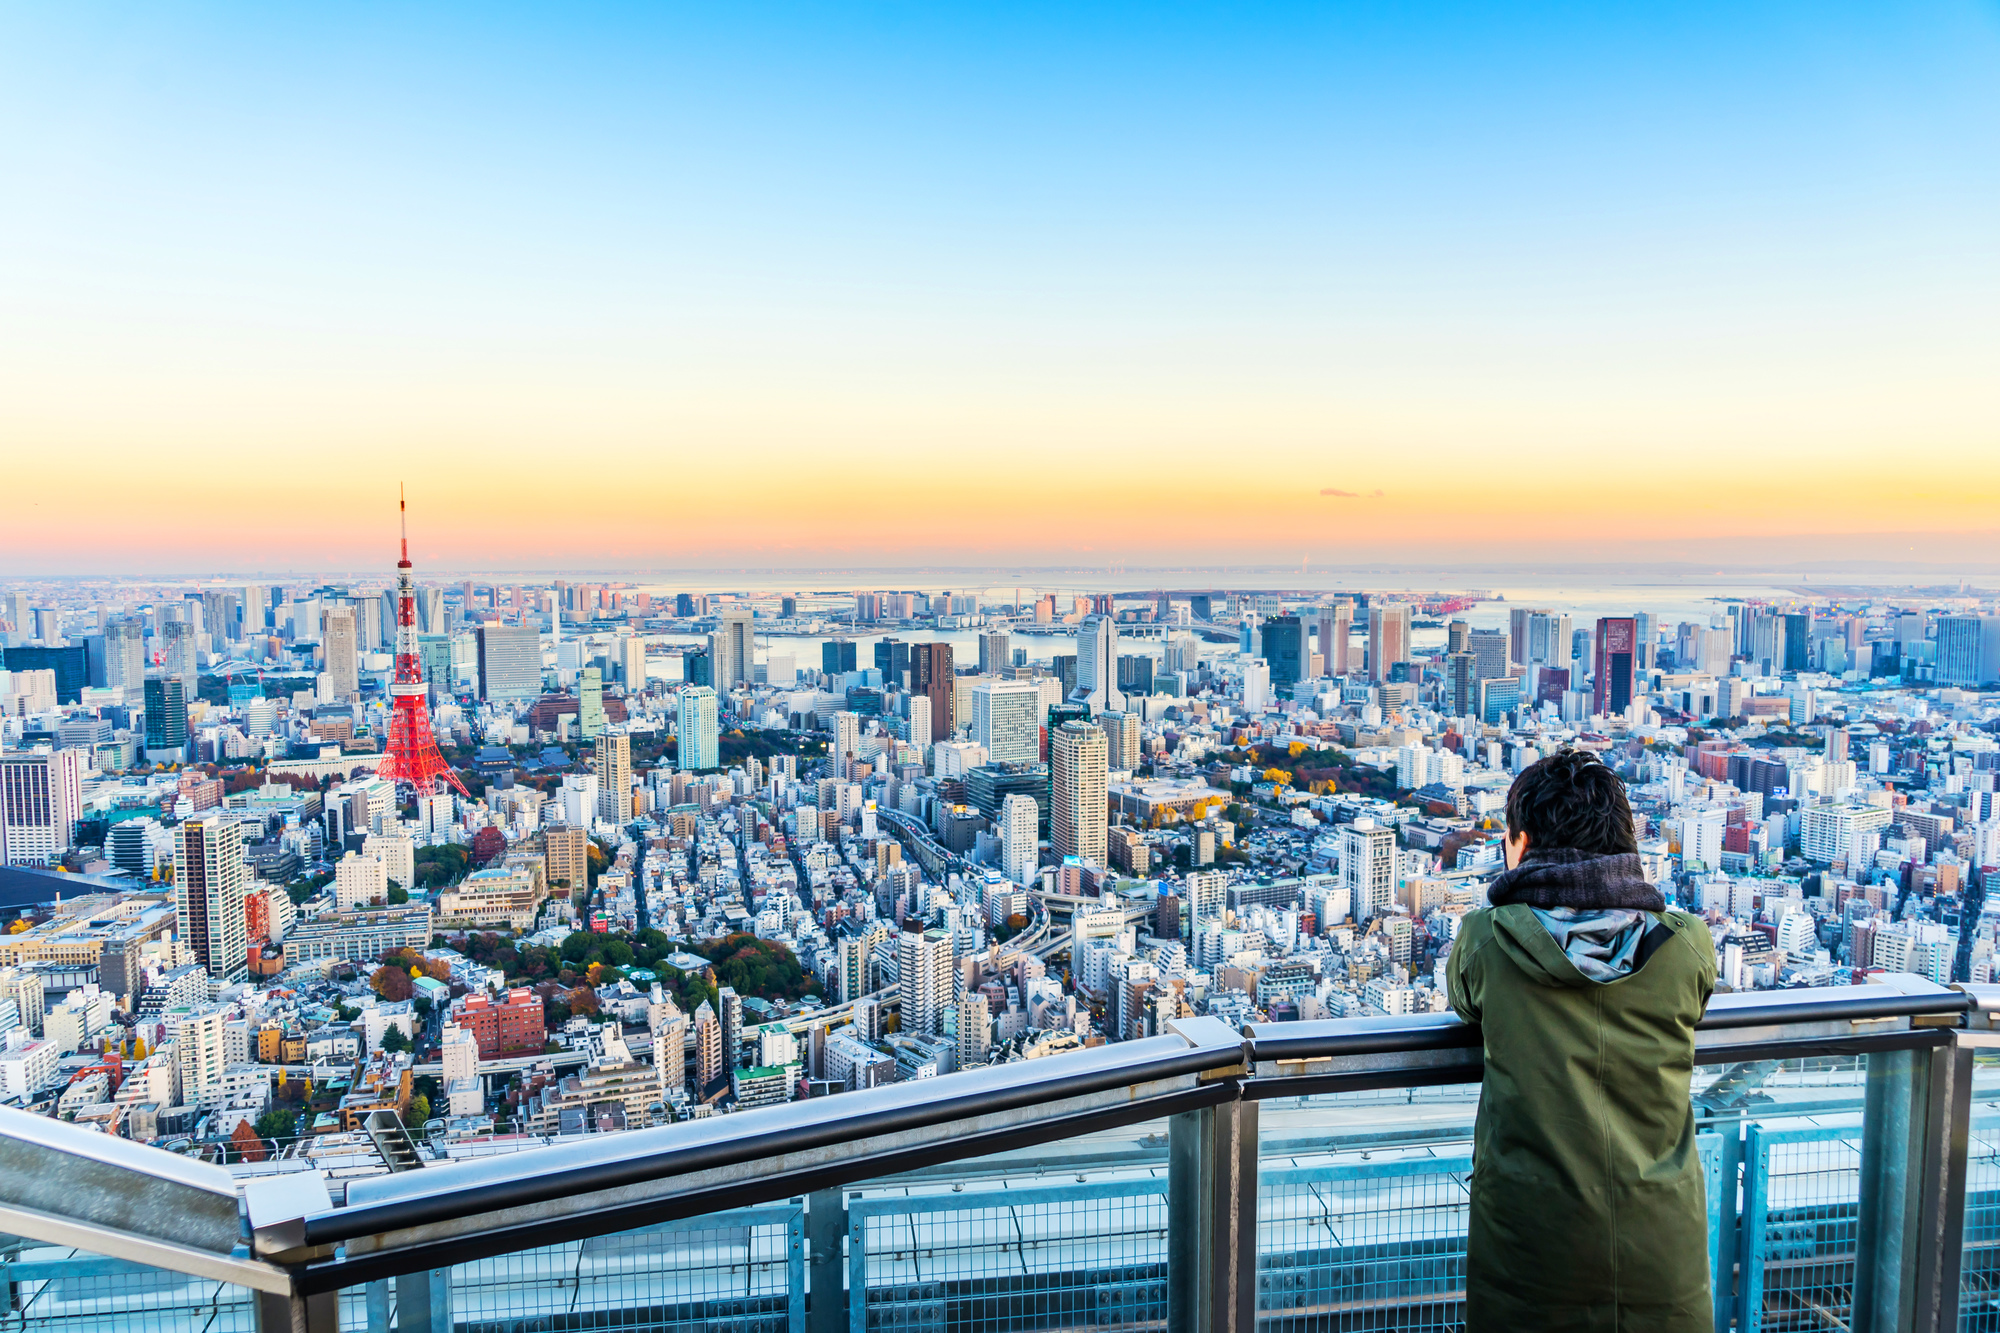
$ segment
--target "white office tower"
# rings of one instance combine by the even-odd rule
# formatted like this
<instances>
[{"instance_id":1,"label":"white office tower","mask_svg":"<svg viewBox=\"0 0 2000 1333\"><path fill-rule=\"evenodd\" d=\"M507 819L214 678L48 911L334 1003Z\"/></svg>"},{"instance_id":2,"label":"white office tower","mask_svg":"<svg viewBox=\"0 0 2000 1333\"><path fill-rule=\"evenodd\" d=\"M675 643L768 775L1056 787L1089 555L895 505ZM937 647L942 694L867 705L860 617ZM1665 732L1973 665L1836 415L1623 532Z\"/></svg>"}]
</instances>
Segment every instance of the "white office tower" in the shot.
<instances>
[{"instance_id":1,"label":"white office tower","mask_svg":"<svg viewBox=\"0 0 2000 1333\"><path fill-rule=\"evenodd\" d=\"M1340 831L1341 885L1348 890L1350 903L1357 919L1365 922L1390 910L1394 903L1396 850L1394 830L1380 826L1374 819L1361 818L1347 825Z\"/></svg>"},{"instance_id":2,"label":"white office tower","mask_svg":"<svg viewBox=\"0 0 2000 1333\"><path fill-rule=\"evenodd\" d=\"M1002 871L1008 880L1023 886L1030 884L1038 864L1038 835L1039 809L1037 801L1031 796L1015 793L1003 798L1000 813Z\"/></svg>"},{"instance_id":3,"label":"white office tower","mask_svg":"<svg viewBox=\"0 0 2000 1333\"><path fill-rule=\"evenodd\" d=\"M713 684L716 689L725 691L739 684L752 682L754 673L755 649L752 613L746 610L732 610L720 613L717 629L711 637L711 663Z\"/></svg>"},{"instance_id":4,"label":"white office tower","mask_svg":"<svg viewBox=\"0 0 2000 1333\"><path fill-rule=\"evenodd\" d=\"M1242 669L1242 701L1245 713L1253 717L1263 712L1270 706L1271 698L1270 673L1268 663L1261 660L1245 660Z\"/></svg>"},{"instance_id":5,"label":"white office tower","mask_svg":"<svg viewBox=\"0 0 2000 1333\"><path fill-rule=\"evenodd\" d=\"M456 820L454 796L448 790L429 796L417 796L418 818L427 845L436 845L448 841Z\"/></svg>"},{"instance_id":6,"label":"white office tower","mask_svg":"<svg viewBox=\"0 0 2000 1333\"><path fill-rule=\"evenodd\" d=\"M335 870L336 908L347 911L386 903L388 888L387 867L382 858L361 853L350 853L337 863Z\"/></svg>"},{"instance_id":7,"label":"white office tower","mask_svg":"<svg viewBox=\"0 0 2000 1333\"><path fill-rule=\"evenodd\" d=\"M1051 840L1057 857L1076 856L1097 867L1106 864L1108 821L1108 747L1104 731L1091 723L1072 721L1053 729L1050 735L1051 793Z\"/></svg>"},{"instance_id":8,"label":"white office tower","mask_svg":"<svg viewBox=\"0 0 2000 1333\"><path fill-rule=\"evenodd\" d=\"M1031 681L981 681L972 691L972 740L986 752L988 762L996 764L1011 762L1036 762L1040 759L1042 710L1040 686Z\"/></svg>"},{"instance_id":9,"label":"white office tower","mask_svg":"<svg viewBox=\"0 0 2000 1333\"><path fill-rule=\"evenodd\" d=\"M59 861L70 845L83 808L82 780L87 752L79 749L57 750L38 748L32 751L0 753L0 865L52 865Z\"/></svg>"},{"instance_id":10,"label":"white office tower","mask_svg":"<svg viewBox=\"0 0 2000 1333\"><path fill-rule=\"evenodd\" d=\"M407 889L415 888L415 839L406 833L370 833L364 843L363 854L381 858L388 883Z\"/></svg>"},{"instance_id":11,"label":"white office tower","mask_svg":"<svg viewBox=\"0 0 2000 1333\"><path fill-rule=\"evenodd\" d=\"M448 1100L448 1113L453 1119L484 1114L484 1096L478 1073L479 1054L476 1038L470 1030L448 1023L444 1026L441 1050L442 1073L441 1078Z\"/></svg>"},{"instance_id":12,"label":"white office tower","mask_svg":"<svg viewBox=\"0 0 2000 1333\"><path fill-rule=\"evenodd\" d=\"M1166 672L1194 672L1198 666L1201 641L1197 636L1190 634L1175 634L1168 639L1164 647L1162 670Z\"/></svg>"},{"instance_id":13,"label":"white office tower","mask_svg":"<svg viewBox=\"0 0 2000 1333\"><path fill-rule=\"evenodd\" d=\"M1010 635L1005 631L993 631L979 635L979 670L982 675L994 674L1012 666Z\"/></svg>"},{"instance_id":14,"label":"white office tower","mask_svg":"<svg viewBox=\"0 0 2000 1333\"><path fill-rule=\"evenodd\" d=\"M32 643L35 630L29 595L23 592L13 592L8 595L7 618L9 626L8 646L27 646Z\"/></svg>"},{"instance_id":15,"label":"white office tower","mask_svg":"<svg viewBox=\"0 0 2000 1333\"><path fill-rule=\"evenodd\" d=\"M911 920L900 933L897 945L902 1032L912 1035L933 1036L943 1035L946 1010L951 1006L956 992L952 937L946 930L912 929L918 924Z\"/></svg>"},{"instance_id":16,"label":"white office tower","mask_svg":"<svg viewBox=\"0 0 2000 1333\"><path fill-rule=\"evenodd\" d=\"M246 868L244 863L240 825L216 811L182 823L177 828L174 866L178 932L182 943L211 976L228 983L247 976Z\"/></svg>"},{"instance_id":17,"label":"white office tower","mask_svg":"<svg viewBox=\"0 0 2000 1333\"><path fill-rule=\"evenodd\" d=\"M677 767L684 772L719 768L719 725L716 690L706 686L691 686L680 691L678 705L677 742Z\"/></svg>"},{"instance_id":18,"label":"white office tower","mask_svg":"<svg viewBox=\"0 0 2000 1333\"><path fill-rule=\"evenodd\" d=\"M1070 696L1072 702L1087 703L1094 714L1107 709L1121 709L1125 704L1117 685L1117 633L1115 619L1105 614L1093 614L1086 617L1079 628L1076 640L1076 684Z\"/></svg>"}]
</instances>

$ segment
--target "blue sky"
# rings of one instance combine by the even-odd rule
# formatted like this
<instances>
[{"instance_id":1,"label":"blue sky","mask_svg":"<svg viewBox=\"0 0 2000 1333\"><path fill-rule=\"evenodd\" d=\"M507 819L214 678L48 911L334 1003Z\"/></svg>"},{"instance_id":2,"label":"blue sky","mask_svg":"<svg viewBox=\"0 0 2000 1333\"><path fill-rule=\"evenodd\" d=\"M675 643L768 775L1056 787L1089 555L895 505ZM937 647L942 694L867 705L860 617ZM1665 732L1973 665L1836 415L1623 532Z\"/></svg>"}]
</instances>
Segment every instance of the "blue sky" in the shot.
<instances>
[{"instance_id":1,"label":"blue sky","mask_svg":"<svg viewBox=\"0 0 2000 1333\"><path fill-rule=\"evenodd\" d=\"M1086 539L1103 517L1083 501L1055 527L886 464L878 481L910 519L861 538L831 514L815 471L828 457L1003 456L1074 472L1089 497L1140 473L1145 504L1118 549L1259 557L1260 531L1189 501L1188 478L1208 478L1219 508L1319 524L1321 488L1387 491L1382 521L1343 518L1305 536L1324 554L1457 534L1488 544L1494 503L1586 517L1651 476L1700 483L1700 500L1663 491L1631 532L1669 547L1691 528L1713 544L1768 530L1772 508L1755 485L1716 508L1744 462L1834 478L1784 518L1803 537L1924 529L1989 535L2000 486L2000 416L1990 389L2000 277L2000 13L1992 3L1916 6L560 6L16 6L0 17L0 324L0 427L40 461L29 482L59 486L79 448L140 470L174 457L178 486L230 506L258 493L215 455L345 459L288 527L337 552L370 478L424 460L466 500L453 532L520 509L521 477L555 457L588 456L632 485L549 526L550 551L697 559L725 526L659 533L644 521L683 483L742 485L751 459L804 559L936 558L960 542L1003 560ZM133 503L124 518L140 552L220 555ZM1870 472L1918 455L1956 478L1863 491ZM0 557L70 559L53 519Z\"/></svg>"}]
</instances>

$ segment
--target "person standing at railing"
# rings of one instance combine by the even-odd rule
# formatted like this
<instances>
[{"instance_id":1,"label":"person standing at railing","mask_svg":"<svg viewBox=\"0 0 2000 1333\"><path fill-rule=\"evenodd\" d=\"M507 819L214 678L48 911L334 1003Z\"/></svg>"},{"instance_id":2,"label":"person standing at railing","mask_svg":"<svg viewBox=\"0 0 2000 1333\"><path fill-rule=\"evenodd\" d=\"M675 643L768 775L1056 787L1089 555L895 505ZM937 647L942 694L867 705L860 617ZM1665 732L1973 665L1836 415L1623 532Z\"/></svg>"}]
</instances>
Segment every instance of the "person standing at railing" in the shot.
<instances>
[{"instance_id":1,"label":"person standing at railing","mask_svg":"<svg viewBox=\"0 0 2000 1333\"><path fill-rule=\"evenodd\" d=\"M1713 938L1700 918L1667 909L1663 895L1643 876L1623 781L1588 752L1565 750L1531 765L1516 778L1508 797L1507 869L1489 889L1490 908L1466 915L1447 962L1450 1000L1459 1016L1482 1027L1485 1066L1475 1134L1467 1262L1466 1329L1691 1333L1713 1329L1704 1188L1690 1097L1696 1027L1715 985Z\"/></svg>"}]
</instances>

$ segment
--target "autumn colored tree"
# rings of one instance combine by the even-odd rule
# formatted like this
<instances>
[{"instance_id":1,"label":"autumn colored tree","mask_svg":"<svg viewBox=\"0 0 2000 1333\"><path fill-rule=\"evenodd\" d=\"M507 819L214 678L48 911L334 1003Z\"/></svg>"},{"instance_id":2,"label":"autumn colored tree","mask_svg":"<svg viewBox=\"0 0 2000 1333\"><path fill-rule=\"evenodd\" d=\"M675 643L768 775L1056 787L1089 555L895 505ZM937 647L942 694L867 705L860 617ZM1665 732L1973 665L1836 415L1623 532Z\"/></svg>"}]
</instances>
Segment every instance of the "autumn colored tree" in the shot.
<instances>
[{"instance_id":1,"label":"autumn colored tree","mask_svg":"<svg viewBox=\"0 0 2000 1333\"><path fill-rule=\"evenodd\" d=\"M239 1120L229 1137L229 1154L235 1161L250 1162L263 1162L267 1155L262 1139L250 1120Z\"/></svg>"},{"instance_id":2,"label":"autumn colored tree","mask_svg":"<svg viewBox=\"0 0 2000 1333\"><path fill-rule=\"evenodd\" d=\"M414 986L408 970L393 964L382 964L371 976L369 985L384 1001L395 1002L410 999L414 993Z\"/></svg>"},{"instance_id":3,"label":"autumn colored tree","mask_svg":"<svg viewBox=\"0 0 2000 1333\"><path fill-rule=\"evenodd\" d=\"M569 993L568 1004L571 1015L596 1016L600 1011L600 1005L595 991L588 985L579 985Z\"/></svg>"}]
</instances>

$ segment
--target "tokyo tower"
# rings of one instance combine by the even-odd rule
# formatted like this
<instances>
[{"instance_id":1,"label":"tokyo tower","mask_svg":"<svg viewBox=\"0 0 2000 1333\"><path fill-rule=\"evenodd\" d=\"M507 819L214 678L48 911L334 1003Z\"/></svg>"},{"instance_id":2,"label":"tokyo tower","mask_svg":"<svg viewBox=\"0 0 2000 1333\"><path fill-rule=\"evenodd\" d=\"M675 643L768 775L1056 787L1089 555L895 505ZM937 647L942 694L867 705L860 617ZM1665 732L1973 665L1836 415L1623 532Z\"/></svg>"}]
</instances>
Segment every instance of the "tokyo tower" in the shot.
<instances>
[{"instance_id":1,"label":"tokyo tower","mask_svg":"<svg viewBox=\"0 0 2000 1333\"><path fill-rule=\"evenodd\" d=\"M397 623L394 680L390 688L392 710L386 759L378 770L378 776L410 785L421 797L437 794L440 779L469 800L469 793L440 754L429 717L427 703L428 687L423 678L417 639L411 565L407 540L407 505L398 488L402 529L401 558L397 567Z\"/></svg>"}]
</instances>

